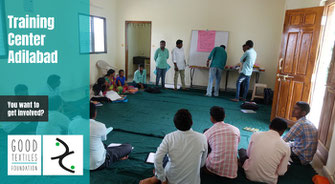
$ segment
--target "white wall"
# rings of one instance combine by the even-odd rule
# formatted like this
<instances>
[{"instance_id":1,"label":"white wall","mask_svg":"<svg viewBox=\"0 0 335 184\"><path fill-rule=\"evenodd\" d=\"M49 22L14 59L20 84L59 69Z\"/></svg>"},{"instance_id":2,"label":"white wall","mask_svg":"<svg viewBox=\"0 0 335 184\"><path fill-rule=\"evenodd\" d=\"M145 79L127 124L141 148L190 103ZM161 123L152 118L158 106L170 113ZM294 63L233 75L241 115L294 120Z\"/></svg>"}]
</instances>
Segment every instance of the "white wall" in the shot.
<instances>
[{"instance_id":1,"label":"white wall","mask_svg":"<svg viewBox=\"0 0 335 184\"><path fill-rule=\"evenodd\" d=\"M286 0L286 9L298 9L303 8L316 7L321 5L324 0Z\"/></svg>"},{"instance_id":2,"label":"white wall","mask_svg":"<svg viewBox=\"0 0 335 184\"><path fill-rule=\"evenodd\" d=\"M265 83L273 88L275 81L275 75L279 53L284 15L285 4L285 0L233 0L213 0L209 1L197 0L171 0L167 1L147 0L119 0L117 3L117 40L116 44L117 54L116 58L120 65L124 66L125 56L124 45L125 39L124 32L125 34L124 25L126 20L152 21L152 43L151 58L153 58L154 52L159 46L159 40L167 40L167 48L171 51L175 46L175 42L178 38L184 40L184 45L187 57L189 51L191 34L191 30L205 30L203 29L229 31L228 58L227 65L233 65L237 63L242 54L241 46L246 40L251 39L255 41L255 48L258 53L258 57L257 61L267 71L261 77L260 82ZM208 72L196 72L194 84L206 86L208 78ZM230 76L229 86L234 89L237 74ZM173 83L173 70L170 70L167 75L167 83ZM153 71L155 67L155 63L152 59L151 64L151 76L154 76ZM187 72L186 82L189 84L189 72ZM222 84L224 84L224 75L222 79ZM169 61L171 65L171 57ZM153 81L154 77L150 79Z\"/></svg>"},{"instance_id":3,"label":"white wall","mask_svg":"<svg viewBox=\"0 0 335 184\"><path fill-rule=\"evenodd\" d=\"M90 5L90 11L91 15L99 16L104 17L106 18L107 32L107 53L105 54L91 54L90 57L90 84L92 84L96 81L99 76L103 75L98 70L96 66L96 62L99 60L104 60L110 64L111 66L119 68L123 67L124 66L120 64L120 62L116 60L116 45L117 47L116 40L117 35L116 30L116 18L117 12L116 1L118 0L91 0Z\"/></svg>"}]
</instances>

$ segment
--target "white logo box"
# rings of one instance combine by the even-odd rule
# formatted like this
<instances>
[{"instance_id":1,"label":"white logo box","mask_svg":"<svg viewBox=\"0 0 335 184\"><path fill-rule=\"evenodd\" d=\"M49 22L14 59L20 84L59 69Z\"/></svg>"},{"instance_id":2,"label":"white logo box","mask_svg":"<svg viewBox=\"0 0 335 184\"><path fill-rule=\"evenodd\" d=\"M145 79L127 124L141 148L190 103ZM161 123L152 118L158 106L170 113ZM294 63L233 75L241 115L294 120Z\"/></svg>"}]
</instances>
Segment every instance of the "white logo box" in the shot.
<instances>
[{"instance_id":1,"label":"white logo box","mask_svg":"<svg viewBox=\"0 0 335 184\"><path fill-rule=\"evenodd\" d=\"M7 152L8 160L8 175L41 175L41 135L8 135L8 148Z\"/></svg>"},{"instance_id":2,"label":"white logo box","mask_svg":"<svg viewBox=\"0 0 335 184\"><path fill-rule=\"evenodd\" d=\"M83 175L83 135L43 135L43 175ZM66 147L68 147L68 153L66 148Z\"/></svg>"}]
</instances>

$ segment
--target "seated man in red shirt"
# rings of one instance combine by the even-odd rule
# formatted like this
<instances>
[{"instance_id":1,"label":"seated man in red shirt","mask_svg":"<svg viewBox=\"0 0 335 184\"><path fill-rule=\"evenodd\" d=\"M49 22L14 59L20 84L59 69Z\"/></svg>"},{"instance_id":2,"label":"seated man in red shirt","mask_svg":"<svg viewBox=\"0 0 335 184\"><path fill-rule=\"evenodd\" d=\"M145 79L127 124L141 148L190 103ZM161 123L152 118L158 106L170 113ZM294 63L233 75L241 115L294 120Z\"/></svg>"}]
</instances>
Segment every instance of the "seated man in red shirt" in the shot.
<instances>
[{"instance_id":1,"label":"seated man in red shirt","mask_svg":"<svg viewBox=\"0 0 335 184\"><path fill-rule=\"evenodd\" d=\"M238 145L240 141L240 132L238 128L230 124L224 123L225 113L224 109L221 107L215 106L210 109L210 120L214 125L210 128L204 133L207 138L208 143L211 150L206 161L206 165L203 169L203 172L217 175L221 177L232 179L237 177L238 163L237 159L238 149Z\"/></svg>"}]
</instances>

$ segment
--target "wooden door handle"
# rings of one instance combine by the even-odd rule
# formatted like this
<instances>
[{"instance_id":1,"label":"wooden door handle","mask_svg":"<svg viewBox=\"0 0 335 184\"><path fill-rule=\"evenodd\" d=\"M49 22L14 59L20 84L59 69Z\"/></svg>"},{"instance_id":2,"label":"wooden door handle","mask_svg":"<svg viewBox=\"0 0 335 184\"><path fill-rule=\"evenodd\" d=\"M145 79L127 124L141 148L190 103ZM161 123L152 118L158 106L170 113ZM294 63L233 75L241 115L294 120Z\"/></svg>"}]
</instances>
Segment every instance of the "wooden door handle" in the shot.
<instances>
[{"instance_id":1,"label":"wooden door handle","mask_svg":"<svg viewBox=\"0 0 335 184\"><path fill-rule=\"evenodd\" d=\"M278 73L277 76L278 77L285 77L287 75L283 75Z\"/></svg>"},{"instance_id":2,"label":"wooden door handle","mask_svg":"<svg viewBox=\"0 0 335 184\"><path fill-rule=\"evenodd\" d=\"M279 63L279 69L281 72L282 68L282 64L283 58L280 58Z\"/></svg>"}]
</instances>

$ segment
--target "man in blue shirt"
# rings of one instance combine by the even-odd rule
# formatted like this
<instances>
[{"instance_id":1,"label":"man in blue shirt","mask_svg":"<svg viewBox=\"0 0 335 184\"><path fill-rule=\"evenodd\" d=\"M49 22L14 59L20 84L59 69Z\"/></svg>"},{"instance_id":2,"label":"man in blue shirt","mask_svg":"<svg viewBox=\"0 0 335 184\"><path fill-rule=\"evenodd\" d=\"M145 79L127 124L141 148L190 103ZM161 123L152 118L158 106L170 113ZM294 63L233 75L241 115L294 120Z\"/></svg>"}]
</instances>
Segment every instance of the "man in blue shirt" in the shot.
<instances>
[{"instance_id":1,"label":"man in blue shirt","mask_svg":"<svg viewBox=\"0 0 335 184\"><path fill-rule=\"evenodd\" d=\"M165 48L166 44L166 43L163 39L160 43L160 48L157 49L154 56L154 59L156 63L156 86L158 86L160 78L161 78L161 82L162 88L165 88L165 77L168 67L167 60L169 57L169 53L168 49Z\"/></svg>"},{"instance_id":2,"label":"man in blue shirt","mask_svg":"<svg viewBox=\"0 0 335 184\"><path fill-rule=\"evenodd\" d=\"M247 50L243 55L240 60L240 61L242 64L243 65L242 70L236 83L236 95L234 99L232 99L232 101L237 102L239 101L240 87L243 82L244 82L244 87L243 96L242 100L245 101L246 99L249 87L250 79L251 76L253 71L253 67L255 63L257 57L257 53L256 52L253 48L254 44L253 41L249 40L246 43Z\"/></svg>"},{"instance_id":3,"label":"man in blue shirt","mask_svg":"<svg viewBox=\"0 0 335 184\"><path fill-rule=\"evenodd\" d=\"M222 71L223 71L226 64L227 56L227 54L225 50L225 46L223 45L219 46L221 47L215 47L211 52L208 58L207 63L207 67L209 66L209 62L212 60L209 71L209 78L206 96L212 96L212 90L214 78L216 81L214 93L214 96L219 96L219 90L221 78Z\"/></svg>"},{"instance_id":4,"label":"man in blue shirt","mask_svg":"<svg viewBox=\"0 0 335 184\"><path fill-rule=\"evenodd\" d=\"M289 132L282 139L287 142L292 141L290 145L291 149L291 158L294 164L299 164L306 165L310 163L313 159L315 153L316 153L318 141L318 131L316 127L315 127L313 123L306 119L307 114L310 112L310 108L309 104L305 102L299 101L294 107L292 112L292 116L299 120L291 127Z\"/></svg>"}]
</instances>

